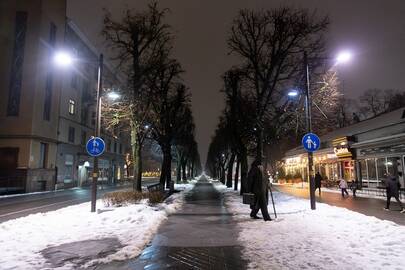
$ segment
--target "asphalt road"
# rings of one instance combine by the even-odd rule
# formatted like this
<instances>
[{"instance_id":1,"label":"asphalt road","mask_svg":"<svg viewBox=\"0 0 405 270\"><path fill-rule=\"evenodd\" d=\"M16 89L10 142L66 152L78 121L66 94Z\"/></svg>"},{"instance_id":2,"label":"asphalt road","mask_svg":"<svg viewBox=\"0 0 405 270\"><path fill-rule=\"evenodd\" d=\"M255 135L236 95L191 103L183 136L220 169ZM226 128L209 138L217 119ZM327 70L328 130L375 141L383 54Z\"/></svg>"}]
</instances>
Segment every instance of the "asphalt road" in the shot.
<instances>
[{"instance_id":1,"label":"asphalt road","mask_svg":"<svg viewBox=\"0 0 405 270\"><path fill-rule=\"evenodd\" d=\"M0 197L0 223L13 219L41 212L46 212L56 210L64 207L91 201L91 188L76 188L67 190L41 193L25 195L13 197ZM97 194L99 199L104 193L111 191L130 188L130 184L125 186L99 186ZM142 180L142 185L145 186L159 182L157 178L148 178Z\"/></svg>"}]
</instances>

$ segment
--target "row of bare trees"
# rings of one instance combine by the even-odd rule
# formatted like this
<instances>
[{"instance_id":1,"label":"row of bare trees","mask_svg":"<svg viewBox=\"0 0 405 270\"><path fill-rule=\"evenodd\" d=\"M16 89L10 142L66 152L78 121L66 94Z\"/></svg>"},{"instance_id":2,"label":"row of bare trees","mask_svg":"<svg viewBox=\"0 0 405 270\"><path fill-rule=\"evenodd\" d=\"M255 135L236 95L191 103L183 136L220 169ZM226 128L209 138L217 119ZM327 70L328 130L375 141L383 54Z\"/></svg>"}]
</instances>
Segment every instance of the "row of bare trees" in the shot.
<instances>
[{"instance_id":1,"label":"row of bare trees","mask_svg":"<svg viewBox=\"0 0 405 270\"><path fill-rule=\"evenodd\" d=\"M246 188L249 155L267 165L270 161L278 158L284 144L294 144L305 127L303 98L289 99L286 93L292 89L305 89L304 56L308 57L312 77L313 101L320 110L313 114L319 124L315 130L326 130L332 128L339 98L339 83L334 70L326 69L322 63L325 50L324 36L329 24L328 18L306 10L287 7L276 8L276 9L257 11L242 9L233 21L227 41L229 52L239 57L240 63L223 74L223 91L225 95L226 105L208 151L206 170L212 175L218 178L230 188L234 177L234 188L237 190L239 170L241 179L241 194Z\"/></svg>"},{"instance_id":2,"label":"row of bare trees","mask_svg":"<svg viewBox=\"0 0 405 270\"><path fill-rule=\"evenodd\" d=\"M143 12L127 10L121 20L117 21L113 19L108 11L105 12L103 34L108 45L114 55L113 60L117 65L117 71L124 76L126 83L119 89L120 99L116 102L104 104L104 122L113 132L118 125L130 134L131 146L131 154L134 164L134 189L141 192L142 170L142 147L145 139L153 139L159 144L163 157L160 180L161 186L172 187L171 170L173 158L173 153L179 153L180 157L176 159L178 164L178 172L190 168L188 174L184 174L183 180L196 174L201 169L197 147L194 136L194 122L191 111L190 96L189 90L184 84L181 78L183 70L179 62L172 57L172 51L173 37L170 26L163 21L168 10L159 8L155 1Z\"/></svg>"}]
</instances>

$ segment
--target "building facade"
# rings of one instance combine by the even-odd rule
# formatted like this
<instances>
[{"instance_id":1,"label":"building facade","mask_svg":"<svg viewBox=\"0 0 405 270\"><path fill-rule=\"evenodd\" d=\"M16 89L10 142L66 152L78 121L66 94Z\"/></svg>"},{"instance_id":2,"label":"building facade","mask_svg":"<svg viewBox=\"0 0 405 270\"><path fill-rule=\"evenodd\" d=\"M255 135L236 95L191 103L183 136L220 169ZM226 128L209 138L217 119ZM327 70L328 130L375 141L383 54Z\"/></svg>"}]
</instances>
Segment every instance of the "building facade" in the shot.
<instances>
[{"instance_id":1,"label":"building facade","mask_svg":"<svg viewBox=\"0 0 405 270\"><path fill-rule=\"evenodd\" d=\"M0 2L0 92L2 97L0 101L0 193L29 192L84 185L88 182L93 160L87 156L84 146L85 142L93 135L95 116L94 98L96 83L94 60L97 59L98 52L73 23L66 18L66 0L5 0ZM107 144L106 153L100 158L101 180L113 182L123 176L125 162L124 157L128 147L127 141L124 136L113 137L104 132L103 136ZM68 70L57 69L53 62L53 54L60 48L68 49L83 61ZM106 75L105 86L112 87L117 81L109 66L105 64Z\"/></svg>"},{"instance_id":2,"label":"building facade","mask_svg":"<svg viewBox=\"0 0 405 270\"><path fill-rule=\"evenodd\" d=\"M363 188L385 188L385 181L388 176L396 176L402 187L405 187L404 175L403 174L405 167L405 107L392 112L384 114L369 120L363 121L348 127L342 128L321 136L321 146L320 150L314 153L314 163L315 171L319 171L324 179L335 181L343 178L349 181L356 179L360 182ZM283 169L282 178L300 178L305 180L308 176L307 167L307 154L300 146L287 152L283 161Z\"/></svg>"}]
</instances>

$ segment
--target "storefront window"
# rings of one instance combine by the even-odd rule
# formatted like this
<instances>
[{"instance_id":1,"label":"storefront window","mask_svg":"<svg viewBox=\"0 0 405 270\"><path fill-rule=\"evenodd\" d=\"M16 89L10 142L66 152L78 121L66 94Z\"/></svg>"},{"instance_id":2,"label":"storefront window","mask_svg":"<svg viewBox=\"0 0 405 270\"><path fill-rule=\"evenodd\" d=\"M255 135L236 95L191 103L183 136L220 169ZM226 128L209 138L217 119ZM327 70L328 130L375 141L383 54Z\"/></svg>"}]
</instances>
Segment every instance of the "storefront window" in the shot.
<instances>
[{"instance_id":1,"label":"storefront window","mask_svg":"<svg viewBox=\"0 0 405 270\"><path fill-rule=\"evenodd\" d=\"M367 159L366 162L367 160L368 175L368 179L371 180L377 180L376 172L375 159Z\"/></svg>"},{"instance_id":2,"label":"storefront window","mask_svg":"<svg viewBox=\"0 0 405 270\"><path fill-rule=\"evenodd\" d=\"M386 161L386 165L389 176L390 175L397 177L398 175L398 170L397 166L399 158L400 157L388 157Z\"/></svg>"},{"instance_id":3,"label":"storefront window","mask_svg":"<svg viewBox=\"0 0 405 270\"><path fill-rule=\"evenodd\" d=\"M386 158L378 158L377 161L377 165L378 181L380 185L385 183L385 181L387 177L386 160Z\"/></svg>"},{"instance_id":4,"label":"storefront window","mask_svg":"<svg viewBox=\"0 0 405 270\"><path fill-rule=\"evenodd\" d=\"M368 179L367 171L366 160L359 160L361 171L362 179Z\"/></svg>"}]
</instances>

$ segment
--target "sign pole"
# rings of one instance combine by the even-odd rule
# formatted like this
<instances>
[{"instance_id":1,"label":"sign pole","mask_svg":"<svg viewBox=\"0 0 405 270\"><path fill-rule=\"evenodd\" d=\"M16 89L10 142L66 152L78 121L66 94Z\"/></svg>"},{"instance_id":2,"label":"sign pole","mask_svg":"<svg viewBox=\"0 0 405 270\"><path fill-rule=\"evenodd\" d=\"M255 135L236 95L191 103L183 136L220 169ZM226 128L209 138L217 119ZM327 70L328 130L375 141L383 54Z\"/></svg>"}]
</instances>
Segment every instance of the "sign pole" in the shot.
<instances>
[{"instance_id":1,"label":"sign pole","mask_svg":"<svg viewBox=\"0 0 405 270\"><path fill-rule=\"evenodd\" d=\"M103 54L100 54L99 58L98 75L97 91L96 98L97 96L96 109L96 116L95 133L95 137L100 137L101 112L101 94L102 84L103 62ZM93 173L92 178L92 184L91 207L91 212L95 212L96 210L97 188L97 184L99 171L98 160L98 156L94 156Z\"/></svg>"},{"instance_id":2,"label":"sign pole","mask_svg":"<svg viewBox=\"0 0 405 270\"><path fill-rule=\"evenodd\" d=\"M310 85L309 70L308 61L306 52L304 52L304 57L305 79L305 86L306 92L305 90L306 97L305 101L306 107L306 120L307 132L310 133L312 132L311 106ZM312 151L308 151L308 175L310 195L310 201L311 209L314 210L316 209L315 194L315 183L314 179L313 160L313 155Z\"/></svg>"}]
</instances>

